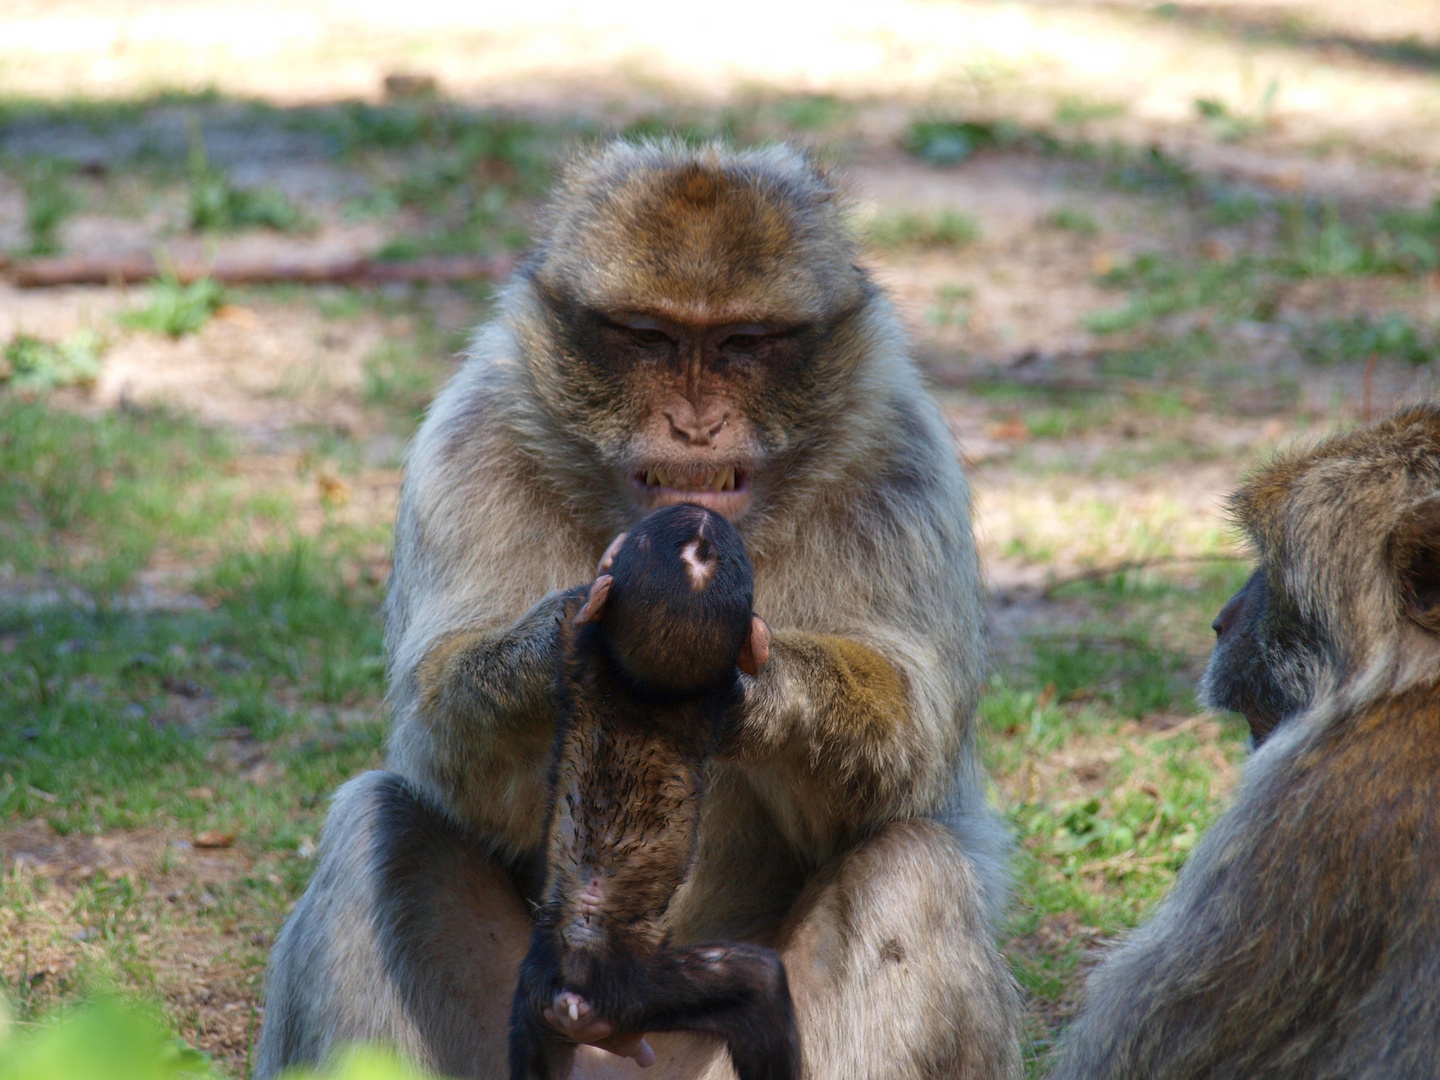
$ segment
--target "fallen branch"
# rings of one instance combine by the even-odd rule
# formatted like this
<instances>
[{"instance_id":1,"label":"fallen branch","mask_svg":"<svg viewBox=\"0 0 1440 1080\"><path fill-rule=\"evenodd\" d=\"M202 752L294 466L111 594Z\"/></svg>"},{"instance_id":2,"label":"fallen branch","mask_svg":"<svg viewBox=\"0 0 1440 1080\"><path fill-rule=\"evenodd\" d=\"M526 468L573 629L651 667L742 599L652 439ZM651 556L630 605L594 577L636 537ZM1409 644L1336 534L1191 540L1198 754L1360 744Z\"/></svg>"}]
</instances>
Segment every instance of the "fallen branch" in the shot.
<instances>
[{"instance_id":1,"label":"fallen branch","mask_svg":"<svg viewBox=\"0 0 1440 1080\"><path fill-rule=\"evenodd\" d=\"M400 282L449 282L487 280L504 276L518 264L515 256L437 256L403 260L380 260L362 256L274 256L263 258L253 256L179 257L158 261L151 254L137 253L121 255L86 255L35 259L0 267L18 288L40 288L67 285L140 283L171 273L183 284L207 277L226 285L281 283L304 283L378 284Z\"/></svg>"}]
</instances>

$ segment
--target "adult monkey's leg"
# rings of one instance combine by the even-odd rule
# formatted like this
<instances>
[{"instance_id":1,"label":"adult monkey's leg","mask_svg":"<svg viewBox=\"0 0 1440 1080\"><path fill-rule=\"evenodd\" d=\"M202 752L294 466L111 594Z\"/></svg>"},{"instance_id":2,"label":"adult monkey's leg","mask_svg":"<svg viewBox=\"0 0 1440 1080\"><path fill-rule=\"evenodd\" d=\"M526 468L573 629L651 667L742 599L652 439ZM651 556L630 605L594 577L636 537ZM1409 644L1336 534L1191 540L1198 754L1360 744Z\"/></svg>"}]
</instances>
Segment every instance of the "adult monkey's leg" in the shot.
<instances>
[{"instance_id":1,"label":"adult monkey's leg","mask_svg":"<svg viewBox=\"0 0 1440 1080\"><path fill-rule=\"evenodd\" d=\"M257 1080L266 1080L291 1064L320 1062L335 1048L355 1040L385 1043L444 1075L497 1075L506 1055L509 1000L529 936L529 918L513 878L474 841L417 798L397 774L375 771L354 779L339 789L324 828L315 876L275 944L268 974L266 1017L258 1045Z\"/></svg>"},{"instance_id":2,"label":"adult monkey's leg","mask_svg":"<svg viewBox=\"0 0 1440 1080\"><path fill-rule=\"evenodd\" d=\"M890 824L816 877L799 901L781 947L797 1014L808 1078L844 1077L848 1080L960 1080L1011 1080L1020 1076L1018 995L1007 968L992 943L975 871L951 832L935 822L915 820Z\"/></svg>"}]
</instances>

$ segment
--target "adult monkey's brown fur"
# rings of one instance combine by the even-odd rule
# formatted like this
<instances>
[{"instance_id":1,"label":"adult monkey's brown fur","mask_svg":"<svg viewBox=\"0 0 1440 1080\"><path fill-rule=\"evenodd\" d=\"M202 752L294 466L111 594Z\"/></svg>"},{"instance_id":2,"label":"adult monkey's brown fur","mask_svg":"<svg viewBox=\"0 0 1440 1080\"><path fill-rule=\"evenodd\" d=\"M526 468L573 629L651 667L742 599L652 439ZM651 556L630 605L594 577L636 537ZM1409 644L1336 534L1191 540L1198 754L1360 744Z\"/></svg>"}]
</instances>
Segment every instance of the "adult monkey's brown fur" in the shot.
<instances>
[{"instance_id":1,"label":"adult monkey's brown fur","mask_svg":"<svg viewBox=\"0 0 1440 1080\"><path fill-rule=\"evenodd\" d=\"M1219 638L1205 682L1213 704L1244 704L1263 744L1251 761L1235 803L1206 836L1156 915L1094 973L1056 1078L1114 1080L1256 1077L1357 1080L1433 1076L1440 1058L1440 569L1440 407L1432 403L1280 458L1254 475L1233 500L1236 515L1254 542L1261 567L1216 621ZM1245 662L1257 650L1265 665Z\"/></svg>"},{"instance_id":2,"label":"adult monkey's brown fur","mask_svg":"<svg viewBox=\"0 0 1440 1080\"><path fill-rule=\"evenodd\" d=\"M388 773L369 773L341 789L326 825L315 879L275 946L259 1076L357 1037L388 1040L440 1071L485 1076L504 1070L507 1004L530 931L515 872L540 845L546 759L553 727L554 629L565 587L587 579L607 542L652 506L691 498L723 513L739 527L756 567L756 604L775 628L771 663L747 688L738 737L712 771L695 874L670 909L675 941L740 938L779 947L790 975L805 1059L813 1077L1006 1077L1018 1074L1018 1010L1011 980L991 944L991 920L1004 892L1004 837L987 809L973 750L973 712L982 676L981 608L966 489L943 418L922 389L888 302L862 269L829 180L789 148L747 152L614 143L568 168L536 251L500 296L497 316L478 333L469 360L436 401L412 449L401 504L386 623L395 724ZM653 1076L724 1076L724 1049L691 1036L657 1036ZM579 1065L628 1070L632 1065L589 1050Z\"/></svg>"}]
</instances>

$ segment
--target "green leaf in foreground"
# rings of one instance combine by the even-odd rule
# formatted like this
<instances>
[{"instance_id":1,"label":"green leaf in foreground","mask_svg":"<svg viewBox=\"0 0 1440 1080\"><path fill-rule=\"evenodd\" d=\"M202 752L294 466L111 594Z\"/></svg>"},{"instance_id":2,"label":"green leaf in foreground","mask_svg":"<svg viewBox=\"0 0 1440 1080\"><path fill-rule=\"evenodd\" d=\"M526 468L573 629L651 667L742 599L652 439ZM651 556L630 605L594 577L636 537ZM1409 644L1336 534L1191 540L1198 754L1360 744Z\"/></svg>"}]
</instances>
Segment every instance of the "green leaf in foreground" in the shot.
<instances>
[{"instance_id":1,"label":"green leaf in foreground","mask_svg":"<svg viewBox=\"0 0 1440 1080\"><path fill-rule=\"evenodd\" d=\"M223 1076L212 1067L209 1056L169 1036L148 1012L118 999L101 998L33 1029L22 1031L9 1021L8 1011L0 1013L0 1075L9 1080L218 1080ZM356 1047L342 1053L331 1067L323 1070L290 1070L283 1074L286 1080L427 1080L428 1074L377 1050Z\"/></svg>"}]
</instances>

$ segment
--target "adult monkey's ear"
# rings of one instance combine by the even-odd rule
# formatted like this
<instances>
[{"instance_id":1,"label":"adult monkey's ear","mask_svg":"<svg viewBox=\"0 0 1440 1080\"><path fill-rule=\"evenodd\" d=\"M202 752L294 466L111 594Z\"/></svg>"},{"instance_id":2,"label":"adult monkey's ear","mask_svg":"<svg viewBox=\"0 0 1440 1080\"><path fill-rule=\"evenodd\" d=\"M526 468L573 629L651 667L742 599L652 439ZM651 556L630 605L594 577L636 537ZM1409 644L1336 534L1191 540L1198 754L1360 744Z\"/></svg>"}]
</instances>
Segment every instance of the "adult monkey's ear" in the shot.
<instances>
[{"instance_id":1,"label":"adult monkey's ear","mask_svg":"<svg viewBox=\"0 0 1440 1080\"><path fill-rule=\"evenodd\" d=\"M590 588L586 601L572 621L572 625L578 628L588 623L597 622L602 618L605 604L610 592L613 581L612 575L605 574L596 578Z\"/></svg>"},{"instance_id":2,"label":"adult monkey's ear","mask_svg":"<svg viewBox=\"0 0 1440 1080\"><path fill-rule=\"evenodd\" d=\"M741 649L737 664L743 673L752 677L757 676L769 660L772 635L769 626L757 615L752 615L750 631Z\"/></svg>"},{"instance_id":3,"label":"adult monkey's ear","mask_svg":"<svg viewBox=\"0 0 1440 1080\"><path fill-rule=\"evenodd\" d=\"M1410 505L1404 511L1390 538L1389 553L1396 577L1404 613L1408 619L1431 633L1440 634L1440 492Z\"/></svg>"}]
</instances>

